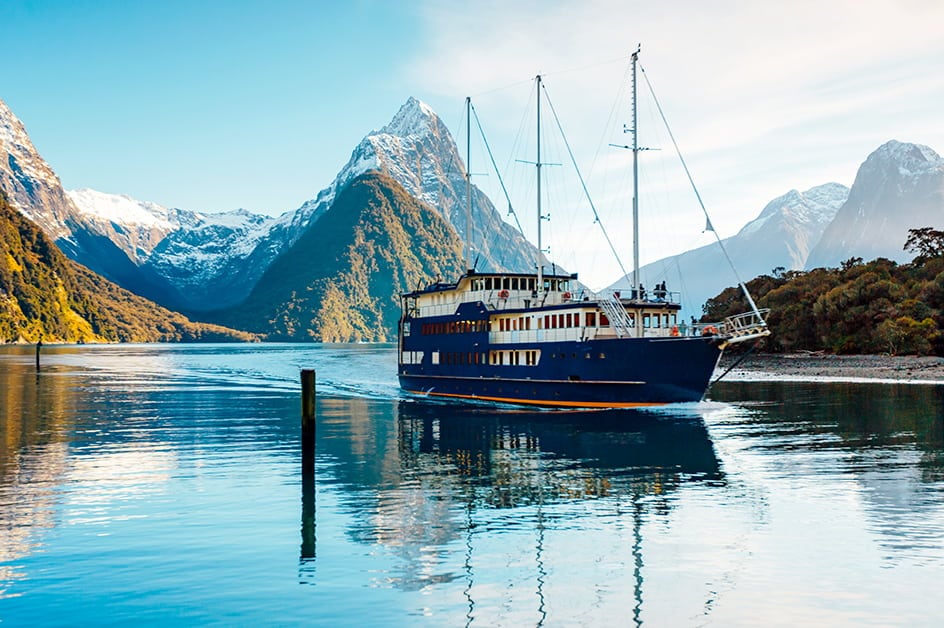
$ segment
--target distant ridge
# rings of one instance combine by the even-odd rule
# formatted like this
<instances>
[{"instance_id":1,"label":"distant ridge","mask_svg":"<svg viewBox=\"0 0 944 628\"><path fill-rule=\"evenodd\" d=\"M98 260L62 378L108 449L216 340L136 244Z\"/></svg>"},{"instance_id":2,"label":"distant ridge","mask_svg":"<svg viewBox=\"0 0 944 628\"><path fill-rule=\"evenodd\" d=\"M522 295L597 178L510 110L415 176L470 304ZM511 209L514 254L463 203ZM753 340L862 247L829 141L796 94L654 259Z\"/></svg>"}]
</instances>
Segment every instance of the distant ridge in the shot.
<instances>
[{"instance_id":1,"label":"distant ridge","mask_svg":"<svg viewBox=\"0 0 944 628\"><path fill-rule=\"evenodd\" d=\"M810 251L847 197L850 190L839 183L828 183L800 192L794 189L769 202L755 219L743 227L736 235L723 241L742 279L746 280L755 276L768 273L779 267L789 270L799 270L803 268ZM727 287L736 283L736 279L716 242L699 248L646 265L640 269L643 281L649 285L665 280L671 290L681 290L685 309L688 314L700 317L704 303ZM628 289L628 277L611 286L615 289Z\"/></svg>"},{"instance_id":2,"label":"distant ridge","mask_svg":"<svg viewBox=\"0 0 944 628\"><path fill-rule=\"evenodd\" d=\"M867 261L882 257L902 263L910 260L912 256L902 250L909 229L929 226L944 228L944 160L931 148L918 144L904 143L893 140L884 144L870 154L858 170L847 200L825 231L807 261L806 268L836 267L843 261L853 257L860 257Z\"/></svg>"}]
</instances>

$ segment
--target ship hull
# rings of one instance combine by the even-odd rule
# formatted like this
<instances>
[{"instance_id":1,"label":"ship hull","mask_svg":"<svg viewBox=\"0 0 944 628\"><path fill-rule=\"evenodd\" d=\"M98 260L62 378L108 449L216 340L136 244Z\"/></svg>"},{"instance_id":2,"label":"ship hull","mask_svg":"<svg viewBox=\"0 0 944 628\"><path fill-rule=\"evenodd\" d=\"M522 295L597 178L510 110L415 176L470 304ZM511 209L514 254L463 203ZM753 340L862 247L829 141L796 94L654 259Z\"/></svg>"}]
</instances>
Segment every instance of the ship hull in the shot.
<instances>
[{"instance_id":1,"label":"ship hull","mask_svg":"<svg viewBox=\"0 0 944 628\"><path fill-rule=\"evenodd\" d=\"M547 358L538 366L495 366L483 364L438 365L434 368L417 365L401 365L399 379L402 389L414 394L555 407L631 407L701 401L722 352L714 339L701 337L676 338L616 338L592 341L503 345L504 350L527 351L539 348Z\"/></svg>"}]
</instances>

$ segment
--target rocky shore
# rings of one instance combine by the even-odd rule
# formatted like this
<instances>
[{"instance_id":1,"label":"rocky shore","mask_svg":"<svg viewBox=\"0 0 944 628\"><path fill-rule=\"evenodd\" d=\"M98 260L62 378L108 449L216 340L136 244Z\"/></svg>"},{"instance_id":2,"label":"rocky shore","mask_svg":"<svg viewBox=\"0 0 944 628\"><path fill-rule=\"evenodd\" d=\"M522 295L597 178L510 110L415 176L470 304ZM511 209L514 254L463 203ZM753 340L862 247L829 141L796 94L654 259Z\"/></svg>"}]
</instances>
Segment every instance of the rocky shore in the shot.
<instances>
[{"instance_id":1,"label":"rocky shore","mask_svg":"<svg viewBox=\"0 0 944 628\"><path fill-rule=\"evenodd\" d=\"M728 380L750 381L755 380L832 381L902 381L944 384L944 358L931 356L835 355L816 353L797 353L793 354L750 354L739 363L724 378ZM733 354L725 354L716 372L716 378L738 360L741 356Z\"/></svg>"}]
</instances>

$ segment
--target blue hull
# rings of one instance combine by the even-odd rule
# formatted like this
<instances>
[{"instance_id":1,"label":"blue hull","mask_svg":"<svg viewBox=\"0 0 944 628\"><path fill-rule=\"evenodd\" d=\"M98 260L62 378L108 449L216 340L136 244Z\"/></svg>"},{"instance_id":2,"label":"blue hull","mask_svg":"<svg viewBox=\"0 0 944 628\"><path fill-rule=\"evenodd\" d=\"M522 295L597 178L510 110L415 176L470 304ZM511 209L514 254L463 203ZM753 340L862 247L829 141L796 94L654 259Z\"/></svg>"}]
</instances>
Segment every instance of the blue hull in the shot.
<instances>
[{"instance_id":1,"label":"blue hull","mask_svg":"<svg viewBox=\"0 0 944 628\"><path fill-rule=\"evenodd\" d=\"M705 337L677 337L671 338L616 339L547 343L502 344L501 349L523 351L540 349L543 355L540 365L522 366L477 364L401 365L399 376L401 387L408 392L425 395L477 399L548 406L575 407L625 407L701 401L722 352L714 339ZM419 342L409 348L415 350L428 349Z\"/></svg>"}]
</instances>

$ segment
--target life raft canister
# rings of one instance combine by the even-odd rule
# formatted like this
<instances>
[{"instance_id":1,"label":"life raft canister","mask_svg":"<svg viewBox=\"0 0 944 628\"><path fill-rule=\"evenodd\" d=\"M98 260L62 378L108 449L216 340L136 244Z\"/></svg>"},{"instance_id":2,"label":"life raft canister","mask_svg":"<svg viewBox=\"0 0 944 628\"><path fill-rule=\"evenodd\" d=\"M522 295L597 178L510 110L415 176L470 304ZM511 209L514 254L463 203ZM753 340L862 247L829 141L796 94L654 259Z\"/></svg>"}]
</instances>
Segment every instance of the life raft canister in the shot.
<instances>
[{"instance_id":1,"label":"life raft canister","mask_svg":"<svg viewBox=\"0 0 944 628\"><path fill-rule=\"evenodd\" d=\"M670 335L673 337L677 337L680 335L678 326L674 326L671 328Z\"/></svg>"},{"instance_id":2,"label":"life raft canister","mask_svg":"<svg viewBox=\"0 0 944 628\"><path fill-rule=\"evenodd\" d=\"M498 296L501 299L507 299L509 296L509 291L506 289L501 289L503 290L499 291Z\"/></svg>"},{"instance_id":3,"label":"life raft canister","mask_svg":"<svg viewBox=\"0 0 944 628\"><path fill-rule=\"evenodd\" d=\"M571 292L564 292L562 295L563 300L566 301L570 300L572 297L572 296Z\"/></svg>"},{"instance_id":4,"label":"life raft canister","mask_svg":"<svg viewBox=\"0 0 944 628\"><path fill-rule=\"evenodd\" d=\"M716 335L717 335L718 331L716 327L709 325L703 329L702 334L703 336Z\"/></svg>"}]
</instances>

